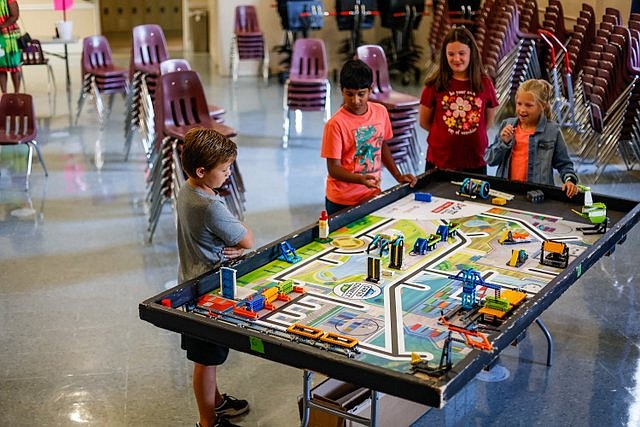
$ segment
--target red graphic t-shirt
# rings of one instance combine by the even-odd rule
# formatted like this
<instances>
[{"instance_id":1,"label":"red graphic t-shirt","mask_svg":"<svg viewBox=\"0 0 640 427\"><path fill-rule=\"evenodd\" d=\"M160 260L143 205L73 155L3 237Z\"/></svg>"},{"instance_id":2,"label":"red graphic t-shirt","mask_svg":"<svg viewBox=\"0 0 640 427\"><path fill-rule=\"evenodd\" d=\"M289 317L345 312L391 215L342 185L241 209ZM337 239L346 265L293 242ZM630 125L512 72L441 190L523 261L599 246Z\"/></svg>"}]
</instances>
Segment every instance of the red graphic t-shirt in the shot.
<instances>
[{"instance_id":1,"label":"red graphic t-shirt","mask_svg":"<svg viewBox=\"0 0 640 427\"><path fill-rule=\"evenodd\" d=\"M424 86L421 97L421 104L434 110L432 126L427 138L427 161L442 169L452 169L457 170L478 168L486 165L484 154L488 145L488 139L486 125L486 109L499 106L494 86L489 78L482 77L483 90L479 93L472 92L470 81L451 79L448 89L442 92L436 92L432 86Z\"/></svg>"}]
</instances>

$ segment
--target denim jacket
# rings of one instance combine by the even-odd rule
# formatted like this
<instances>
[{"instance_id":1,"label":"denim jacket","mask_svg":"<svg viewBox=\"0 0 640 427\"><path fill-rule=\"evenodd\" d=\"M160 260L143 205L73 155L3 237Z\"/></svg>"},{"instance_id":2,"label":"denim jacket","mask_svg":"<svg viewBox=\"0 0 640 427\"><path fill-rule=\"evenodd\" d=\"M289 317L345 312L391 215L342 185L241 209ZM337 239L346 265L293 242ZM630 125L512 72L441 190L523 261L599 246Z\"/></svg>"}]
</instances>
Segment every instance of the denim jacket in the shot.
<instances>
[{"instance_id":1,"label":"denim jacket","mask_svg":"<svg viewBox=\"0 0 640 427\"><path fill-rule=\"evenodd\" d=\"M573 165L568 153L565 141L558 124L548 120L543 112L534 132L529 138L527 180L534 183L554 185L553 168L559 171L563 183L570 180L577 184L578 180ZM501 140L500 135L504 127L510 124L515 127L517 123L517 118L508 118L502 122L493 143L489 146L485 154L485 159L488 165L493 166L498 165L496 176L509 179L510 163L514 139L506 143Z\"/></svg>"}]
</instances>

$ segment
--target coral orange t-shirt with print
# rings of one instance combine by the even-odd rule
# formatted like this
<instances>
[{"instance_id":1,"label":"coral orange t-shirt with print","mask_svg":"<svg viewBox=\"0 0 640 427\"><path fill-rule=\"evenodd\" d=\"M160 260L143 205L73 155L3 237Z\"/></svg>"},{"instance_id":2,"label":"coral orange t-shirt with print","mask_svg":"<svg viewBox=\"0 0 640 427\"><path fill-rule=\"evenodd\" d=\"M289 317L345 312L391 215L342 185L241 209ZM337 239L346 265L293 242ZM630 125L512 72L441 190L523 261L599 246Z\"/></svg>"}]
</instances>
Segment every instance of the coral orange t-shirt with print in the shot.
<instances>
[{"instance_id":1,"label":"coral orange t-shirt with print","mask_svg":"<svg viewBox=\"0 0 640 427\"><path fill-rule=\"evenodd\" d=\"M369 102L367 113L360 115L354 114L341 107L325 125L322 141L321 157L328 159L340 159L340 166L352 173L376 175L380 179L382 165L381 156L383 141L391 138L393 134L387 110L383 105ZM364 185L346 182L327 176L326 185L326 197L331 201L338 204L352 206L367 200L381 192L379 188L370 188Z\"/></svg>"}]
</instances>

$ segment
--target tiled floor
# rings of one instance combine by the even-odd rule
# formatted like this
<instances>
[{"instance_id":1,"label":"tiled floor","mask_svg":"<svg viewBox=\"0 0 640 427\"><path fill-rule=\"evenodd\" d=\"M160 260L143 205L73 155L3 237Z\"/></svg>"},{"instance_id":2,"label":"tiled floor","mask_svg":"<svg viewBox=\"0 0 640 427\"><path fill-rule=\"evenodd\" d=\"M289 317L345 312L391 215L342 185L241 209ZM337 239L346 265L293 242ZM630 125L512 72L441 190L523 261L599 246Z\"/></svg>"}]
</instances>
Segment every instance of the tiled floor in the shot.
<instances>
[{"instance_id":1,"label":"tiled floor","mask_svg":"<svg viewBox=\"0 0 640 427\"><path fill-rule=\"evenodd\" d=\"M172 216L167 206L151 244L146 243L145 169L141 146L135 145L131 161L123 162L123 101L118 98L106 130L99 132L93 110L85 107L78 126L71 125L66 95L59 77L56 98L48 101L44 74L28 76L39 118L39 141L50 173L47 180L36 162L29 193L23 191L24 154L4 148L0 152L0 426L194 426L196 411L190 385L192 369L179 348L179 336L138 320L137 303L175 283L177 258ZM498 372L509 376L498 382L474 380L442 410L430 410L415 425L477 426L500 425L533 426L640 426L640 324L637 257L639 230L637 226L613 255L600 261L542 316L555 338L554 366L544 366L545 340L536 327L520 346L507 349L499 359ZM302 134L292 139L289 150L280 149L282 88L275 82L266 87L257 78L243 77L235 84L217 76L204 55L188 57L207 88L209 102L227 107L226 122L238 129L239 163L247 189L247 220L261 245L315 221L322 207L325 167L318 155L322 113L305 113L302 118ZM237 422L245 426L281 427L299 425L296 400L301 391L302 371L234 352L219 374L223 390L251 401L252 411ZM640 199L640 173L612 168L593 189L622 197ZM80 77L73 68L71 108L74 112ZM405 91L419 94L418 87L405 87ZM129 59L122 55L116 59L124 65ZM62 77L63 70L57 62L55 72ZM387 175L384 183L391 187L392 179ZM587 169L581 176L588 182Z\"/></svg>"}]
</instances>

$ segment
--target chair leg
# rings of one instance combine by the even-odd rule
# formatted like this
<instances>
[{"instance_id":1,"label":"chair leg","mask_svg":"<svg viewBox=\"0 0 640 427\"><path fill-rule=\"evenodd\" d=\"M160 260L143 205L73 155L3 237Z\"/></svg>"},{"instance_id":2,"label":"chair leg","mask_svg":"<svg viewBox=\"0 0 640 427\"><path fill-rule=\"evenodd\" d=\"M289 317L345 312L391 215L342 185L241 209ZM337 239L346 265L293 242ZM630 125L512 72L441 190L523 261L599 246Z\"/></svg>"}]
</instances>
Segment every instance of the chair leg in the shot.
<instances>
[{"instance_id":1,"label":"chair leg","mask_svg":"<svg viewBox=\"0 0 640 427\"><path fill-rule=\"evenodd\" d=\"M48 91L51 95L51 86L53 86L53 90L55 93L56 89L56 84L55 79L51 65L47 64L48 76L49 76L48 83Z\"/></svg>"},{"instance_id":2,"label":"chair leg","mask_svg":"<svg viewBox=\"0 0 640 427\"><path fill-rule=\"evenodd\" d=\"M263 81L268 84L269 78L269 60L270 62L268 50L265 44L262 65L262 73Z\"/></svg>"},{"instance_id":3,"label":"chair leg","mask_svg":"<svg viewBox=\"0 0 640 427\"><path fill-rule=\"evenodd\" d=\"M89 74L85 74L83 78L83 82L81 91L78 100L77 105L77 109L75 121L75 126L78 126L79 120L84 104L85 98L88 96L93 96L91 90L94 77Z\"/></svg>"},{"instance_id":4,"label":"chair leg","mask_svg":"<svg viewBox=\"0 0 640 427\"><path fill-rule=\"evenodd\" d=\"M48 177L48 171L40 150L36 140L34 140L29 143L29 147L34 147L40 163L46 176Z\"/></svg>"},{"instance_id":5,"label":"chair leg","mask_svg":"<svg viewBox=\"0 0 640 427\"><path fill-rule=\"evenodd\" d=\"M288 149L288 144L290 129L290 111L287 107L284 111L283 126L283 135L282 140L283 142L282 147L286 149L287 147Z\"/></svg>"},{"instance_id":6,"label":"chair leg","mask_svg":"<svg viewBox=\"0 0 640 427\"><path fill-rule=\"evenodd\" d=\"M33 149L32 144L27 143L28 149L27 170L26 172L25 191L29 191L29 186L30 178L32 167L32 155Z\"/></svg>"},{"instance_id":7,"label":"chair leg","mask_svg":"<svg viewBox=\"0 0 640 427\"><path fill-rule=\"evenodd\" d=\"M104 129L105 119L104 103L101 94L94 79L92 82L92 90L98 121L99 129L102 130Z\"/></svg>"},{"instance_id":8,"label":"chair leg","mask_svg":"<svg viewBox=\"0 0 640 427\"><path fill-rule=\"evenodd\" d=\"M325 123L330 119L331 115L331 86L328 80L327 79L326 86L325 108L325 116L324 121Z\"/></svg>"},{"instance_id":9,"label":"chair leg","mask_svg":"<svg viewBox=\"0 0 640 427\"><path fill-rule=\"evenodd\" d=\"M233 81L236 81L238 77L239 59L239 53L237 43L237 39L235 35L232 38L231 47L230 45L231 53L231 73Z\"/></svg>"}]
</instances>

